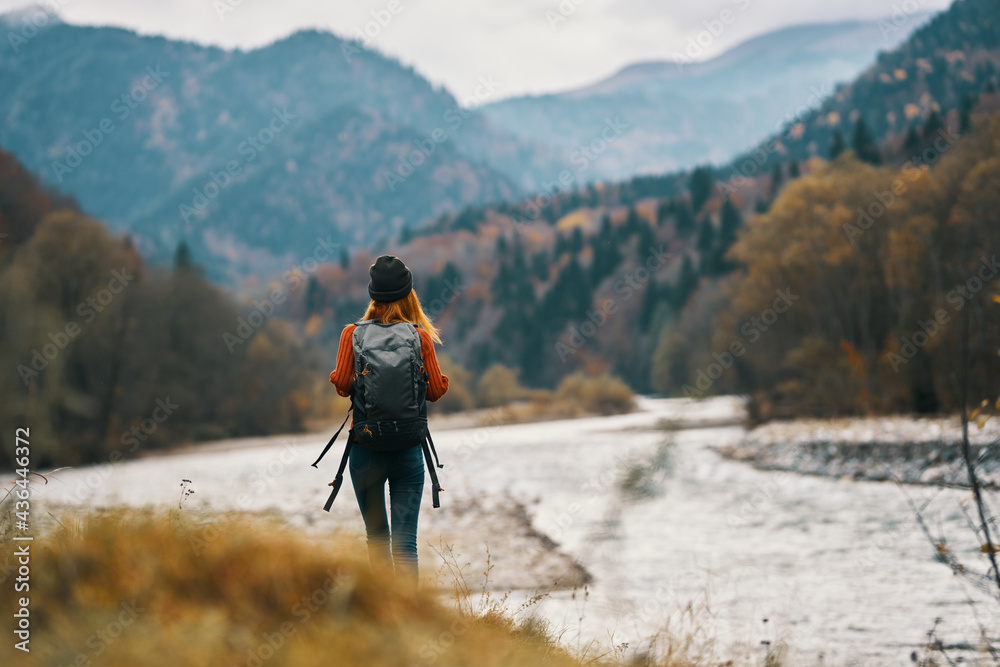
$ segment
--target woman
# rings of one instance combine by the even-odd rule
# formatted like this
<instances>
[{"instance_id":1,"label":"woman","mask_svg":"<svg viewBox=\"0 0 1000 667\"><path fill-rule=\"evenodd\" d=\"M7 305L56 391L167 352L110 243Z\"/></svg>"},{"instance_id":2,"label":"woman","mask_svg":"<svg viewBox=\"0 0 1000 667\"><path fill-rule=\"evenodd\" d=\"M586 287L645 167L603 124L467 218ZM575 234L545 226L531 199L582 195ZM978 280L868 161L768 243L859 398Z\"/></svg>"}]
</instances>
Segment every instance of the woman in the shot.
<instances>
[{"instance_id":1,"label":"woman","mask_svg":"<svg viewBox=\"0 0 1000 667\"><path fill-rule=\"evenodd\" d=\"M391 562L398 576L415 586L417 579L417 522L424 482L424 465L423 452L419 444L397 451L381 451L361 445L354 439L349 461L351 477L360 510L365 522L370 560L374 569ZM426 401L437 401L448 389L448 378L441 373L433 344L442 342L437 330L423 311L412 285L412 274L402 261L392 255L382 255L370 268L370 282L368 288L371 301L361 321L384 325L407 322L415 326L419 335L423 369L427 377ZM355 377L355 359L354 344L356 324L349 324L343 331L340 339L336 367L329 377L341 396L351 396ZM386 512L384 490L389 483L391 527Z\"/></svg>"}]
</instances>

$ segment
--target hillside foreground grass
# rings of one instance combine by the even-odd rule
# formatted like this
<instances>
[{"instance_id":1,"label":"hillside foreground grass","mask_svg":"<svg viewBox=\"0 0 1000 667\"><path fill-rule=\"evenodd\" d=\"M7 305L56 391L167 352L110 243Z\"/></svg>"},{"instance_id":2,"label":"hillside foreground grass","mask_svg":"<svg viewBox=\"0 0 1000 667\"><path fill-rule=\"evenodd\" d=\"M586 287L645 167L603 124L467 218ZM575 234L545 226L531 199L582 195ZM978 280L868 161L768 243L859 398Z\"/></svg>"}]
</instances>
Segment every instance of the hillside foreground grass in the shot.
<instances>
[{"instance_id":1,"label":"hillside foreground grass","mask_svg":"<svg viewBox=\"0 0 1000 667\"><path fill-rule=\"evenodd\" d=\"M115 509L80 515L50 513L31 544L30 592L13 593L16 566L14 531L7 511L1 536L5 577L2 614L9 629L21 595L30 596L30 654L17 650L9 630L0 647L0 663L5 665L90 666L174 665L215 667L276 665L436 665L519 666L646 665L664 667L711 664L703 659L704 644L690 636L674 638L664 634L651 640L649 652L628 654L623 644L602 654L593 643L571 652L560 641L561 635L531 613L534 597L512 609L507 596L493 597L484 586L479 594L461 577L452 580L454 605L437 589L406 590L392 586L385 576L373 573L363 552L338 545L335 537L316 539L292 531L275 518L245 513L198 515L187 510ZM765 664L778 665L773 653Z\"/></svg>"}]
</instances>

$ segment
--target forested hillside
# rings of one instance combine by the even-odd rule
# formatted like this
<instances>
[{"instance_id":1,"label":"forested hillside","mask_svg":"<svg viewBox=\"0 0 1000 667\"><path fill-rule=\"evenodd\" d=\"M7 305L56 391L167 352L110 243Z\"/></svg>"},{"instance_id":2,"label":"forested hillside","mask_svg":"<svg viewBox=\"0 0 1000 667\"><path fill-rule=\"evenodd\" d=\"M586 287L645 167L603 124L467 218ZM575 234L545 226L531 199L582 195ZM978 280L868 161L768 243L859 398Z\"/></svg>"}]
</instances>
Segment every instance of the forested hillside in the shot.
<instances>
[{"instance_id":1,"label":"forested hillside","mask_svg":"<svg viewBox=\"0 0 1000 667\"><path fill-rule=\"evenodd\" d=\"M971 252L976 235L989 235L988 219L971 219L966 210L995 203L997 188L986 187L958 196L989 165L990 135L989 118L1000 106L991 64L1000 44L983 2L961 2L917 32L899 51L881 57L873 72L887 63L913 63L947 50L955 63L978 62L971 80L956 69L961 84L946 83L941 101L923 94L929 78L917 72L910 84L917 95L916 139L903 146L896 126L856 123L862 130L845 137L830 166L827 152L800 162L790 150L758 154L733 165L585 187L554 187L530 199L448 214L384 247L414 264L422 296L445 327L448 353L475 375L498 362L517 370L528 385L551 386L571 371L610 372L624 377L636 390L698 395L724 391L754 392L760 400L760 415L936 409L954 405L956 389L945 382L950 360L929 355L901 362L884 377L890 354L902 354L905 336L936 313L936 290L956 277L955 253ZM317 274L307 306L318 336L328 341L363 309L368 255L358 255L348 265ZM843 118L873 117L898 100L840 92L823 105L839 105ZM891 232L893 253L915 252L911 275L931 274L926 280L894 274L901 259L876 241ZM937 239L959 215L970 219L967 241ZM812 354L826 369L818 386L791 369L814 367ZM943 111L963 91L969 100L963 113ZM824 320L810 309L829 308L819 340L806 334ZM800 131L791 128L768 143L777 147ZM837 239L810 236L830 227L837 220ZM871 70L845 90L860 90L873 75ZM822 398L822 382L837 387L836 397ZM799 265L821 272L808 279L799 275ZM767 291L758 285L765 269L771 272ZM821 273L829 261L838 266L836 274ZM972 137L975 121L984 126ZM739 179L719 178L736 171Z\"/></svg>"},{"instance_id":2,"label":"forested hillside","mask_svg":"<svg viewBox=\"0 0 1000 667\"><path fill-rule=\"evenodd\" d=\"M306 417L325 411L328 402L322 364L315 351L306 348L288 324L237 304L232 297L205 281L182 245L171 270L150 270L129 239L112 235L103 224L84 215L71 200L47 192L10 154L0 151L0 332L0 427L9 432L29 424L32 434L33 463L39 467L116 461L187 440L302 430ZM271 293L270 300L280 303L305 286L304 277ZM13 448L0 453L0 467L12 467Z\"/></svg>"},{"instance_id":3,"label":"forested hillside","mask_svg":"<svg viewBox=\"0 0 1000 667\"><path fill-rule=\"evenodd\" d=\"M854 81L841 86L819 107L787 124L782 131L720 172L720 177L736 182L749 171L745 161L762 162L764 171L791 159L803 160L815 155L827 158L848 146L860 146L859 156L867 162L903 161L925 149L944 125L963 130L967 129L974 109L996 109L1000 67L1000 13L994 0L956 0L949 9L936 15L896 49L880 53L876 62ZM900 29L905 29L910 19L903 15ZM887 31L897 29L891 22L886 24Z\"/></svg>"},{"instance_id":4,"label":"forested hillside","mask_svg":"<svg viewBox=\"0 0 1000 667\"><path fill-rule=\"evenodd\" d=\"M1000 273L1000 206L1000 112L950 147L932 167L874 167L847 153L787 186L768 212L753 219L727 257L745 267L722 282L719 300L704 305L711 322L711 339L690 340L688 328L665 340L657 361L659 386L676 391L681 382L694 385L694 393L734 391L751 393L760 418L806 413L816 415L957 410L964 390L975 400L1000 396L998 352ZM720 360L734 341L745 343L746 355ZM788 305L779 307L782 292L794 294ZM963 380L966 364L971 374L967 388ZM723 366L721 377L714 377L717 363Z\"/></svg>"},{"instance_id":5,"label":"forested hillside","mask_svg":"<svg viewBox=\"0 0 1000 667\"><path fill-rule=\"evenodd\" d=\"M151 270L129 237L117 238L81 213L73 201L43 191L8 155L5 159L2 273L8 361L27 372L8 377L9 389L28 390L4 405L6 420L40 409L92 460L163 393L179 397L191 386L207 393L184 422L170 422L185 438L299 428L309 411L326 409L310 397L332 365L341 327L364 313L369 266L379 252L397 253L413 268L418 292L445 334L444 365L457 387L495 380L522 396L518 383L549 389L575 373L620 376L635 390L699 396L722 391L751 393L758 417L909 410L931 411L956 405L954 348L963 304L978 304L969 329L977 367L974 390L989 395L994 358L986 343L992 326L983 309L991 296L989 272L998 184L991 181L997 151L999 34L988 0L960 0L820 107L735 163L612 183L584 182L600 151L574 170L554 171L533 196L464 208L427 219L419 228L370 217L363 238L383 237L363 251L346 253L342 237L308 235L306 202L322 197L331 215L358 216L380 189L355 173L376 168L378 146L416 141L422 101L409 125L392 120L392 112L344 105L308 122L302 114L303 133L283 144L280 171L246 171L231 191L220 187L218 219L201 231L200 241L235 267L244 262L270 275L272 280L244 286L242 309L204 281L196 253L150 211L144 219L173 257L173 270ZM397 185L459 202L471 191L505 198L508 185L473 186L466 176L488 168L468 160L458 174L450 166L466 160L445 140L427 164ZM111 269L137 276L88 326L72 336L66 328L82 315L79 303L112 279ZM304 33L269 47L280 53L311 43L332 58L338 43L330 35ZM268 195L283 212L277 219L242 196L243 188ZM219 59L206 71L220 71L230 61L261 56L203 50L200 57ZM407 216L406 199L382 198L382 209ZM457 389L439 409L472 407ZM113 30L106 39L154 42ZM279 254L290 237L305 253ZM279 76L263 61L254 67L265 78ZM425 90L412 99L448 100ZM240 128L276 98L234 124ZM156 206L179 207L186 194L174 199ZM442 172L456 176L454 191Z\"/></svg>"},{"instance_id":6,"label":"forested hillside","mask_svg":"<svg viewBox=\"0 0 1000 667\"><path fill-rule=\"evenodd\" d=\"M326 32L302 31L257 50L229 51L117 29L74 26L53 22L16 44L0 60L0 144L47 184L75 196L87 212L134 236L138 248L153 259L168 259L178 243L185 240L216 282L237 283L242 276L272 273L314 246L318 235L353 249L462 205L500 200L530 191L558 164L548 152L492 126L472 107L502 92L497 86L482 86L482 100L459 101L395 59Z\"/></svg>"}]
</instances>

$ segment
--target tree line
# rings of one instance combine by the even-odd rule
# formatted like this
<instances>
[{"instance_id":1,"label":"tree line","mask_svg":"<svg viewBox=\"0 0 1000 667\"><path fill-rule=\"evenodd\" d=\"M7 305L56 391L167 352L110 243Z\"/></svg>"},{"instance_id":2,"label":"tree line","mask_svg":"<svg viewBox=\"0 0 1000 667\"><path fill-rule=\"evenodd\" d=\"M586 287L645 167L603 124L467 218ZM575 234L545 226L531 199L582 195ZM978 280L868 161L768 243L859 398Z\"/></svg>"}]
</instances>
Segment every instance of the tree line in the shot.
<instances>
[{"instance_id":1,"label":"tree line","mask_svg":"<svg viewBox=\"0 0 1000 667\"><path fill-rule=\"evenodd\" d=\"M694 396L723 392L748 393L759 419L804 414L823 415L899 412L927 413L957 410L961 394L959 349L967 342L970 353L970 396L997 397L1000 297L1000 215L996 199L1000 188L1000 117L998 113L960 141L942 131L929 164L926 151L899 166L878 166L862 160L850 149L787 186L769 209L749 222L726 258L743 267L721 281L714 297L693 308L679 328L663 337L653 369L658 388Z\"/></svg>"},{"instance_id":2,"label":"tree line","mask_svg":"<svg viewBox=\"0 0 1000 667\"><path fill-rule=\"evenodd\" d=\"M112 235L105 225L82 214L73 202L48 192L8 154L0 153L0 286L0 429L12 433L16 427L31 427L34 465L40 467L118 460L185 441L302 430L305 420L317 409L314 395L323 365L317 353L305 346L293 327L275 317L256 318L229 295L204 280L181 246L172 268L149 268L128 239ZM12 467L13 448L0 449L0 467ZM226 346L224 334L243 336L240 345ZM258 323L241 330L240 321Z\"/></svg>"}]
</instances>

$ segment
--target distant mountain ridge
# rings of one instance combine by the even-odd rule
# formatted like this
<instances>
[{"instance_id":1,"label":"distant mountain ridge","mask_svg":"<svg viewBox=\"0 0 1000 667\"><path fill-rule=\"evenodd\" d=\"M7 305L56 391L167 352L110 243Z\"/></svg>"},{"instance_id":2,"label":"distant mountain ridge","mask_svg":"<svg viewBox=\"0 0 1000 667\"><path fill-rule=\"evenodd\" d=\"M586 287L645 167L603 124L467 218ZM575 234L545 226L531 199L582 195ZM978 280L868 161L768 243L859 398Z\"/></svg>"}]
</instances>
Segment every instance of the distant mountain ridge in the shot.
<instances>
[{"instance_id":1,"label":"distant mountain ridge","mask_svg":"<svg viewBox=\"0 0 1000 667\"><path fill-rule=\"evenodd\" d=\"M931 12L919 12L907 17L907 27L887 32L875 21L846 21L795 25L775 30L749 39L715 57L701 61L685 58L683 52L674 54L675 60L649 61L628 65L604 80L561 95L579 97L616 92L632 86L684 80L689 86L692 79L701 79L720 74L725 77L727 85L713 87L712 92L735 98L741 97L748 86L757 85L762 77L775 78L783 72L761 70L750 80L728 78L732 67L741 67L746 70L761 67L768 64L781 67L790 59L812 58L821 61L840 60L849 65L854 62L854 54L872 52L872 40L877 36L877 46L888 47L895 43L902 43L910 32L932 16ZM891 42L885 39L894 36Z\"/></svg>"},{"instance_id":2,"label":"distant mountain ridge","mask_svg":"<svg viewBox=\"0 0 1000 667\"><path fill-rule=\"evenodd\" d=\"M507 99L483 106L483 112L498 125L536 141L547 141L565 152L590 142L606 117L618 115L633 129L612 145L593 166L592 177L613 180L690 168L698 164L723 162L775 131L783 119L809 106L818 106L838 82L852 79L874 60L879 49L892 49L930 14L908 15L906 27L886 34L876 21L853 21L792 26L755 37L708 61L660 61L636 63L597 83L578 89L555 94Z\"/></svg>"},{"instance_id":3,"label":"distant mountain ridge","mask_svg":"<svg viewBox=\"0 0 1000 667\"><path fill-rule=\"evenodd\" d=\"M742 147L755 145L794 113L811 112L833 93L837 72L861 70L887 42L877 21L796 26L755 38L716 58L698 63L638 63L584 89L534 98L516 98L465 110L448 94L397 61L326 32L302 31L260 49L230 51L110 28L71 27L54 20L10 58L0 59L0 111L0 144L58 188L75 196L86 211L135 236L139 250L152 259L166 259L185 240L213 279L234 282L250 275L274 275L310 253L320 238L352 248L373 248L436 217L521 197L548 187L569 167L576 167L571 190L586 182L630 178L638 172L657 174L622 191L675 193L687 177L677 168L710 161L722 165ZM89 137L99 142L68 172L53 165L69 163L69 150ZM900 40L927 16L913 15L887 36ZM239 148L255 136L262 142L252 159ZM621 136L605 137L609 121L627 129ZM268 127L276 113L289 119L276 133ZM795 155L818 153L816 141ZM165 73L150 80L149 70Z\"/></svg>"}]
</instances>

